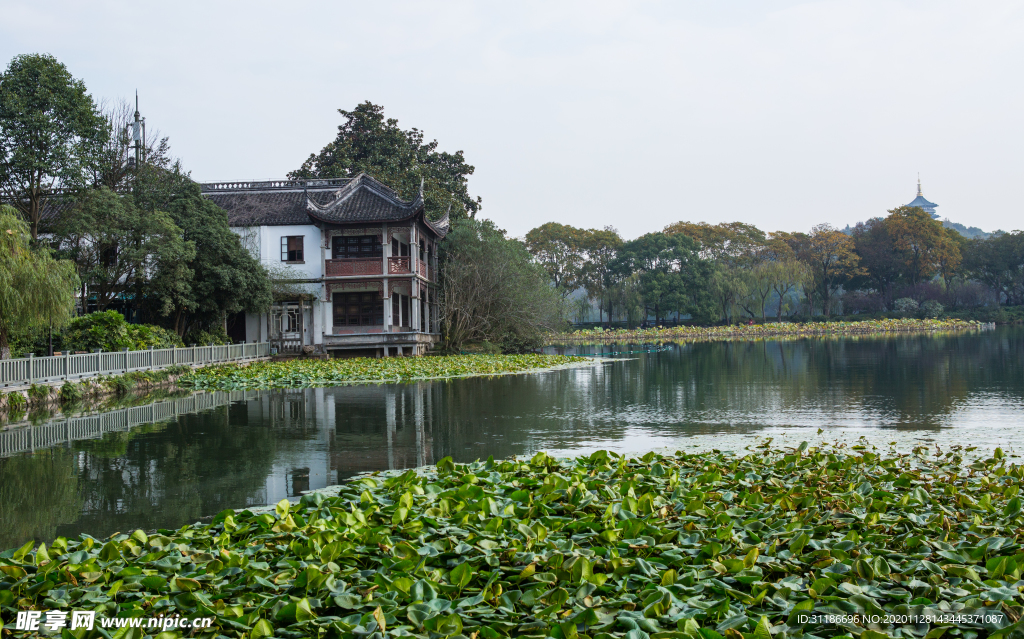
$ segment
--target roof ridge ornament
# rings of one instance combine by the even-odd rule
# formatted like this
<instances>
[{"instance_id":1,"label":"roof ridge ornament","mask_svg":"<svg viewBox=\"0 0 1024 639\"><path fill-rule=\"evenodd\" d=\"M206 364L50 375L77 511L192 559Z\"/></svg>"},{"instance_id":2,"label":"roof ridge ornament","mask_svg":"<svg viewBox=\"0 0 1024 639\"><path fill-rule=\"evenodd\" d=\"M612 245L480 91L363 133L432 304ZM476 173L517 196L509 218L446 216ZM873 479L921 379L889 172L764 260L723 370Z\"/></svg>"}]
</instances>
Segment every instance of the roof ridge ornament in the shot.
<instances>
[{"instance_id":1,"label":"roof ridge ornament","mask_svg":"<svg viewBox=\"0 0 1024 639\"><path fill-rule=\"evenodd\" d=\"M923 196L921 186L920 173L918 173L917 188L917 196Z\"/></svg>"}]
</instances>

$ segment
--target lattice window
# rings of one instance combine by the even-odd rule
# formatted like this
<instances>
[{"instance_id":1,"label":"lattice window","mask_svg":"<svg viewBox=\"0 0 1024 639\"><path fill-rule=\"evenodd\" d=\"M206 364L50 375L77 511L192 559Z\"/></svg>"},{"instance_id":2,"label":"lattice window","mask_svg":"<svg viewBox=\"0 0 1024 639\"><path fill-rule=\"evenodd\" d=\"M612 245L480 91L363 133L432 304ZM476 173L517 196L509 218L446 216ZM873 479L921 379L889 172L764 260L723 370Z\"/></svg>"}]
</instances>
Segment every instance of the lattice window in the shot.
<instances>
[{"instance_id":1,"label":"lattice window","mask_svg":"<svg viewBox=\"0 0 1024 639\"><path fill-rule=\"evenodd\" d=\"M376 292L359 292L355 293L334 293L332 297L334 317L334 326L378 326L383 325L384 321L383 303Z\"/></svg>"},{"instance_id":2,"label":"lattice window","mask_svg":"<svg viewBox=\"0 0 1024 639\"><path fill-rule=\"evenodd\" d=\"M379 236L371 235L364 236L333 236L332 241L332 259L365 258L380 258L383 254Z\"/></svg>"}]
</instances>

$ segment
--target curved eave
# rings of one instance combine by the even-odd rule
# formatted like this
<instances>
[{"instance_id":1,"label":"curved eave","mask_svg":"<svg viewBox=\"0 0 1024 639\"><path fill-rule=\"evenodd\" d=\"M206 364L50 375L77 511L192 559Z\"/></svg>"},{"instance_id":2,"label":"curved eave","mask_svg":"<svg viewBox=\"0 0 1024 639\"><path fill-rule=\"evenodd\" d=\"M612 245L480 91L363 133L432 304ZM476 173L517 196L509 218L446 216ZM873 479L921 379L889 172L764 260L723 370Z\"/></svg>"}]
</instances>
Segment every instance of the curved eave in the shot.
<instances>
[{"instance_id":1,"label":"curved eave","mask_svg":"<svg viewBox=\"0 0 1024 639\"><path fill-rule=\"evenodd\" d=\"M409 222L414 220L418 217L424 224L429 229L440 239L446 236L447 231L447 227L435 224L427 219L425 215L425 209L421 206L405 217L376 220L337 220L319 216L311 211L306 211L310 218L315 222L332 225L354 225L358 224L367 225L376 225L384 223L391 224Z\"/></svg>"}]
</instances>

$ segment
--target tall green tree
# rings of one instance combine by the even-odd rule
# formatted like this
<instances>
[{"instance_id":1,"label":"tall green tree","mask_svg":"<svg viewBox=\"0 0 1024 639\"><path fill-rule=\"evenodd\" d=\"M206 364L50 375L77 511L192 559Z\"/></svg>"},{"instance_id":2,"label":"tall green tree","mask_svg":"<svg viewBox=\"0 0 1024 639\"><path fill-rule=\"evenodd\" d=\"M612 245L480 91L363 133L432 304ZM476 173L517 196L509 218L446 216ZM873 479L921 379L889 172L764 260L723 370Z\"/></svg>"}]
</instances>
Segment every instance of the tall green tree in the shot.
<instances>
[{"instance_id":1,"label":"tall green tree","mask_svg":"<svg viewBox=\"0 0 1024 639\"><path fill-rule=\"evenodd\" d=\"M87 184L98 152L105 140L106 132L103 118L82 81L73 78L64 65L51 56L42 54L17 55L0 78L0 190L4 199L18 209L29 225L32 238L37 239L45 204L62 191L75 190Z\"/></svg>"},{"instance_id":2,"label":"tall green tree","mask_svg":"<svg viewBox=\"0 0 1024 639\"><path fill-rule=\"evenodd\" d=\"M586 230L553 222L549 222L528 232L525 237L525 244L530 253L549 275L553 284L560 294L564 298L583 285L586 262L585 244L589 234Z\"/></svg>"},{"instance_id":3,"label":"tall green tree","mask_svg":"<svg viewBox=\"0 0 1024 639\"><path fill-rule=\"evenodd\" d=\"M860 259L860 263L863 268L860 274L850 281L853 288L864 288L873 289L879 294L886 305L891 308L894 288L903 276L905 268L903 257L897 249L893 238L884 218L873 218L865 222L858 223L851 232L855 251Z\"/></svg>"},{"instance_id":4,"label":"tall green tree","mask_svg":"<svg viewBox=\"0 0 1024 639\"><path fill-rule=\"evenodd\" d=\"M614 296L610 292L616 281L611 265L623 243L622 239L614 228L608 226L601 230L595 229L590 230L583 239L582 247L586 255L586 259L582 275L582 283L586 290L589 298L597 301L600 315L599 319L603 322L603 315L606 311L611 321Z\"/></svg>"},{"instance_id":5,"label":"tall green tree","mask_svg":"<svg viewBox=\"0 0 1024 639\"><path fill-rule=\"evenodd\" d=\"M183 240L181 231L166 212L158 211L141 212L130 197L119 195L105 187L83 192L76 198L74 204L63 211L52 227L52 240L60 255L75 262L83 286L83 294L103 312L112 302L119 300L135 308L147 295L161 298L161 305L169 301L165 291L153 291L153 284L168 278L174 280L189 274L176 270L196 257L194 243Z\"/></svg>"},{"instance_id":6,"label":"tall green tree","mask_svg":"<svg viewBox=\"0 0 1024 639\"><path fill-rule=\"evenodd\" d=\"M946 247L947 239L941 224L919 207L901 206L890 211L884 223L892 239L894 248L904 261L906 278L913 285L932 278L938 271L939 253Z\"/></svg>"},{"instance_id":7,"label":"tall green tree","mask_svg":"<svg viewBox=\"0 0 1024 639\"><path fill-rule=\"evenodd\" d=\"M468 192L468 178L476 169L467 164L462 150L452 153L438 151L438 141L425 142L424 133L418 129L401 130L396 119L384 117L384 107L365 101L351 111L338 109L345 120L338 128L338 136L317 154L313 154L296 170L288 175L293 179L353 177L360 173L367 173L390 187L405 199L414 199L422 185L427 217L437 220L449 211L453 219L467 217L474 218L481 207L481 199L471 197Z\"/></svg>"},{"instance_id":8,"label":"tall green tree","mask_svg":"<svg viewBox=\"0 0 1024 639\"><path fill-rule=\"evenodd\" d=\"M181 192L168 203L167 210L176 226L182 229L182 240L195 245L195 258L188 263L187 269L191 276L188 281L169 281L166 286L177 285L175 302L165 305L160 311L173 317L173 328L180 335L198 327L211 327L223 324L228 315L240 312L265 313L273 301L270 280L266 269L242 244L238 235L230 230L226 212L212 202L203 198L198 185L188 180Z\"/></svg>"},{"instance_id":9,"label":"tall green tree","mask_svg":"<svg viewBox=\"0 0 1024 639\"><path fill-rule=\"evenodd\" d=\"M445 345L448 350L458 350L465 342L486 340L498 345L506 352L519 352L540 347L545 332L559 330L564 324L564 301L550 284L544 270L532 260L523 243L509 238L489 220L464 219L455 222L442 244L440 314Z\"/></svg>"},{"instance_id":10,"label":"tall green tree","mask_svg":"<svg viewBox=\"0 0 1024 639\"><path fill-rule=\"evenodd\" d=\"M713 261L715 269L709 281L711 294L715 299L721 315L725 321L729 321L733 307L750 295L754 284L748 273L758 260L759 252L767 239L765 233L756 227L742 222L724 223L712 225L705 222L695 223L682 221L667 226L663 231L670 235L682 234L697 241L701 258Z\"/></svg>"},{"instance_id":11,"label":"tall green tree","mask_svg":"<svg viewBox=\"0 0 1024 639\"><path fill-rule=\"evenodd\" d=\"M855 246L851 237L827 224L820 224L813 227L807 242L798 256L808 266L826 317L830 316L834 298L842 284L861 272L859 265L860 258L854 250Z\"/></svg>"},{"instance_id":12,"label":"tall green tree","mask_svg":"<svg viewBox=\"0 0 1024 639\"><path fill-rule=\"evenodd\" d=\"M712 311L713 303L708 286L714 267L709 261L701 258L698 243L683 234L650 233L623 244L618 253L613 268L624 277L638 275L639 289L645 305L654 316L656 321L660 321L670 313L688 314L697 319L706 319Z\"/></svg>"},{"instance_id":13,"label":"tall green tree","mask_svg":"<svg viewBox=\"0 0 1024 639\"><path fill-rule=\"evenodd\" d=\"M29 227L12 207L3 204L0 208L0 359L9 359L11 338L14 334L46 326L58 328L67 323L74 311L74 294L78 284L74 263L53 259L47 247L31 248Z\"/></svg>"}]
</instances>

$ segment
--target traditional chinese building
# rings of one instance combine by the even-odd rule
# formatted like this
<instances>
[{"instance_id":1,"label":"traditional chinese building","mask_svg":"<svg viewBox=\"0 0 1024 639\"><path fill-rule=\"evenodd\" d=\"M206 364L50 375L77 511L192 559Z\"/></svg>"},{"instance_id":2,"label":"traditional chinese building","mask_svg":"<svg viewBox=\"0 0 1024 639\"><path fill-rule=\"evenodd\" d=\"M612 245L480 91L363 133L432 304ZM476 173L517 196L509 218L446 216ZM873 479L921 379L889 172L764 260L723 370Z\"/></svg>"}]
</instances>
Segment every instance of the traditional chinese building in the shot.
<instances>
[{"instance_id":1,"label":"traditional chinese building","mask_svg":"<svg viewBox=\"0 0 1024 639\"><path fill-rule=\"evenodd\" d=\"M283 351L324 352L333 355L359 355L378 356L423 354L439 337L436 290L438 243L448 231L448 217L433 223L425 217L422 193L412 201L402 200L393 190L366 174L349 179L212 183L202 184L203 195L228 212L229 224L278 280L288 282L285 288L294 293L279 296L269 314L245 316L243 335L238 321L235 339L277 342Z\"/></svg>"}]
</instances>

